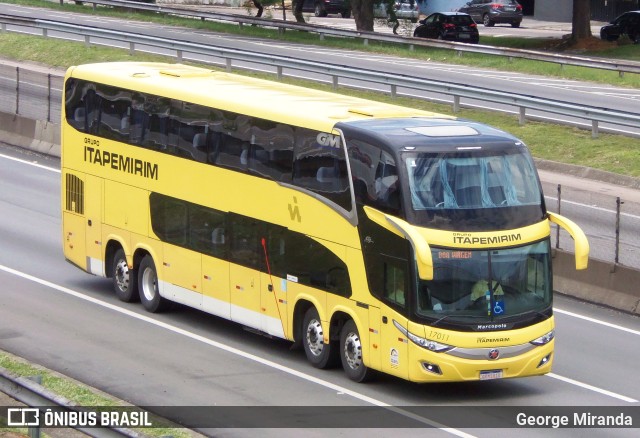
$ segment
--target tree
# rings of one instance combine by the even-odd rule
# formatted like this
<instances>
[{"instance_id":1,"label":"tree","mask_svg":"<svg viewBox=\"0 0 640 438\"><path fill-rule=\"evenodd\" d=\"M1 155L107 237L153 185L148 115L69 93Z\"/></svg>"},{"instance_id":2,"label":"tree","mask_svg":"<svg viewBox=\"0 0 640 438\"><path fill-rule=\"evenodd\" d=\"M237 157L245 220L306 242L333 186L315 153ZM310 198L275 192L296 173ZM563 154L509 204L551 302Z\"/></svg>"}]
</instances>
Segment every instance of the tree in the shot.
<instances>
[{"instance_id":1,"label":"tree","mask_svg":"<svg viewBox=\"0 0 640 438\"><path fill-rule=\"evenodd\" d=\"M592 36L590 23L591 17L591 0L573 0L572 29L571 41L574 43L581 39L589 38Z\"/></svg>"},{"instance_id":2,"label":"tree","mask_svg":"<svg viewBox=\"0 0 640 438\"><path fill-rule=\"evenodd\" d=\"M374 24L373 15L373 10L374 0L351 0L352 14L358 31L373 31L373 22Z\"/></svg>"},{"instance_id":3,"label":"tree","mask_svg":"<svg viewBox=\"0 0 640 438\"><path fill-rule=\"evenodd\" d=\"M292 3L293 14L296 19L296 22L301 23L305 23L305 21L302 10L304 0L293 0Z\"/></svg>"}]
</instances>

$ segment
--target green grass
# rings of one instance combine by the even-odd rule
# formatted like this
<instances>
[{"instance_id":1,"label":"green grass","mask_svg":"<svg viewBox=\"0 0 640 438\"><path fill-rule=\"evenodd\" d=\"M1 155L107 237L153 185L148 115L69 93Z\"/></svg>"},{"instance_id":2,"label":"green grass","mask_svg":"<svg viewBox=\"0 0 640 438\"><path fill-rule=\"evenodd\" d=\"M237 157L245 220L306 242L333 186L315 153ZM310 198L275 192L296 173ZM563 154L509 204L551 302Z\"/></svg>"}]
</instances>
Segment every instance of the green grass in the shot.
<instances>
[{"instance_id":1,"label":"green grass","mask_svg":"<svg viewBox=\"0 0 640 438\"><path fill-rule=\"evenodd\" d=\"M514 58L510 60L504 57L467 53L460 56L453 51L449 50L418 47L412 51L404 44L379 43L371 40L366 47L361 40L325 37L321 42L317 34L297 31L287 31L282 34L276 30L250 26L239 26L232 24L221 23L142 12L134 12L103 7L99 7L94 11L91 6L81 6L66 3L62 6L55 2L40 0L1 0L0 3L6 3L44 7L52 9L102 16L117 17L127 20L139 20L161 24L187 27L191 28L253 37L352 50L359 50L397 56L463 65L468 65L480 68L494 68L500 70L544 75L562 78L591 81L619 86L640 88L640 75L628 73L621 77L616 73L584 68L562 68L557 64ZM637 45L621 45L599 41L590 49L579 50L579 55L632 60L640 60L640 52ZM537 50L553 50L562 40L513 38L481 36L481 44Z\"/></svg>"},{"instance_id":2,"label":"green grass","mask_svg":"<svg viewBox=\"0 0 640 438\"><path fill-rule=\"evenodd\" d=\"M553 124L537 122L528 122L521 127L516 116L486 111L463 109L457 116L485 123L512 133L522 139L529 147L534 157L555 161L579 165L586 165L594 168L629 176L640 177L640 139L631 138L618 135L601 134L597 139L592 139L590 131ZM34 61L63 68L81 63L128 60L174 62L174 58L138 53L131 56L126 50L92 46L88 47L83 44L37 37L5 33L0 35L0 56L25 61ZM451 106L431 103L414 99L402 98L393 99L389 96L384 94L339 88L341 93L442 113L452 114ZM329 86L310 82L286 79L289 83L331 91ZM253 74L271 80L275 77L265 74Z\"/></svg>"},{"instance_id":3,"label":"green grass","mask_svg":"<svg viewBox=\"0 0 640 438\"><path fill-rule=\"evenodd\" d=\"M37 376L41 378L41 385L46 389L79 405L87 407L105 407L128 406L118 400L69 378L50 371L44 368L33 365L19 358L0 351L0 367L18 376L30 378ZM175 428L165 428L159 427L155 428L136 429L143 436L163 437L172 436L176 438L185 438L193 436L189 431ZM25 431L6 427L0 420L0 436L2 436L2 430L24 433Z\"/></svg>"},{"instance_id":4,"label":"green grass","mask_svg":"<svg viewBox=\"0 0 640 438\"><path fill-rule=\"evenodd\" d=\"M589 131L546 123L530 122L520 126L516 117L508 115L485 111L463 109L458 116L486 123L512 133L522 139L529 147L535 157L579 165L587 164L591 167L630 176L640 177L640 140L617 135L601 134L599 138L593 140ZM129 60L162 61L172 62L173 58L139 53L130 56L126 50L92 46L88 47L81 43L65 42L36 37L12 34L1 34L0 39L0 56L20 60L47 63L63 68L80 63ZM393 98L381 94L340 88L340 92L361 97L395 103L424 110L450 114L452 107L406 98ZM286 80L289 82L304 86L330 90L329 86L302 81ZM255 76L273 79L270 75L260 74Z\"/></svg>"}]
</instances>

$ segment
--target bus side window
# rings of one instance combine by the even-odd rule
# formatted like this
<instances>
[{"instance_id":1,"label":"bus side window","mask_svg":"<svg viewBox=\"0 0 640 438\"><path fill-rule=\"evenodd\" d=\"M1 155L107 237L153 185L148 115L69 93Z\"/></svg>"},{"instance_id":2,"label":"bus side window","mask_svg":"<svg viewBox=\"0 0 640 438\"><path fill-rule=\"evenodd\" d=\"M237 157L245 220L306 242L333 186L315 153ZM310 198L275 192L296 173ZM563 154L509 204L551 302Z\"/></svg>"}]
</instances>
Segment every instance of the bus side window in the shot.
<instances>
[{"instance_id":1,"label":"bus side window","mask_svg":"<svg viewBox=\"0 0 640 438\"><path fill-rule=\"evenodd\" d=\"M150 208L152 228L154 232L162 241L185 247L187 244L187 230L188 226L187 219L188 215L187 210L187 203L182 201L154 193L150 195Z\"/></svg>"},{"instance_id":2,"label":"bus side window","mask_svg":"<svg viewBox=\"0 0 640 438\"><path fill-rule=\"evenodd\" d=\"M386 262L384 264L384 295L386 299L397 305L404 307L405 305L406 289L407 285L406 278L406 274L404 269L400 267L395 263L391 264Z\"/></svg>"},{"instance_id":3,"label":"bus side window","mask_svg":"<svg viewBox=\"0 0 640 438\"><path fill-rule=\"evenodd\" d=\"M260 221L247 217L234 214L230 214L231 231L229 253L229 257L230 261L247 267L262 270L264 265L264 254L262 250L260 241L262 228Z\"/></svg>"},{"instance_id":4,"label":"bus side window","mask_svg":"<svg viewBox=\"0 0 640 438\"><path fill-rule=\"evenodd\" d=\"M332 135L301 128L296 130L296 141L294 152L293 183L316 193L332 201L347 211L351 210L351 198L346 160L340 139ZM328 144L318 144L318 138L324 136ZM336 141L337 144L331 143Z\"/></svg>"},{"instance_id":5,"label":"bus side window","mask_svg":"<svg viewBox=\"0 0 640 438\"><path fill-rule=\"evenodd\" d=\"M254 124L251 130L251 149L249 153L249 163L248 161L249 172L278 181L290 182L292 177L294 132L291 126L260 119L254 119Z\"/></svg>"},{"instance_id":6,"label":"bus side window","mask_svg":"<svg viewBox=\"0 0 640 438\"><path fill-rule=\"evenodd\" d=\"M192 205L190 209L189 219L190 241L189 247L199 252L222 259L226 259L226 240L225 236L226 232L225 217L224 213L208 208Z\"/></svg>"}]
</instances>

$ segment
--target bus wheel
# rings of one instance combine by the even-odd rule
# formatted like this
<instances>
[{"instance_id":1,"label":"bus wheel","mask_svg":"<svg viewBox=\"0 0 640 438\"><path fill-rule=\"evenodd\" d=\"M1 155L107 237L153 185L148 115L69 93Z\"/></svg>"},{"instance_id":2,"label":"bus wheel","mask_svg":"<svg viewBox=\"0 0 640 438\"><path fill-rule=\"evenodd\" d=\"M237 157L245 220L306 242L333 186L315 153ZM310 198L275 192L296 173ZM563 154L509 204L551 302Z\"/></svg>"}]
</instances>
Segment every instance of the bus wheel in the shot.
<instances>
[{"instance_id":1,"label":"bus wheel","mask_svg":"<svg viewBox=\"0 0 640 438\"><path fill-rule=\"evenodd\" d=\"M349 320L345 324L341 332L340 341L340 354L343 367L345 372L350 379L356 382L364 382L370 380L374 375L374 371L365 366L362 357L362 345L358 330L353 320Z\"/></svg>"},{"instance_id":2,"label":"bus wheel","mask_svg":"<svg viewBox=\"0 0 640 438\"><path fill-rule=\"evenodd\" d=\"M116 295L122 302L130 302L137 301L139 297L138 292L138 286L137 271L129 268L123 249L121 248L116 251L112 261L113 284Z\"/></svg>"},{"instance_id":3,"label":"bus wheel","mask_svg":"<svg viewBox=\"0 0 640 438\"><path fill-rule=\"evenodd\" d=\"M161 297L159 293L156 268L152 258L150 255L146 255L143 259L139 266L139 285L138 287L140 300L147 311L154 313L162 311L166 306L166 300Z\"/></svg>"},{"instance_id":4,"label":"bus wheel","mask_svg":"<svg viewBox=\"0 0 640 438\"><path fill-rule=\"evenodd\" d=\"M306 356L308 360L314 367L322 369L334 365L337 361L337 352L332 351L331 344L324 344L324 329L316 309L312 307L306 311L303 321L302 339Z\"/></svg>"}]
</instances>

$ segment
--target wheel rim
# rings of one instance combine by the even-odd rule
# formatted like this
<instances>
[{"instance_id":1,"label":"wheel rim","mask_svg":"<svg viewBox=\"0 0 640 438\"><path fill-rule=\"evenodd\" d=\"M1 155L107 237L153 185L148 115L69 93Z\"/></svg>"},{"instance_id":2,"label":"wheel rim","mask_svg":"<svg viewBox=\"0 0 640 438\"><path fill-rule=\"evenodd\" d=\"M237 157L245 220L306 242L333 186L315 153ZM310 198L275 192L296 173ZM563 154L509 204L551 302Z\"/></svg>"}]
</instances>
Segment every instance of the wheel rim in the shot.
<instances>
[{"instance_id":1,"label":"wheel rim","mask_svg":"<svg viewBox=\"0 0 640 438\"><path fill-rule=\"evenodd\" d=\"M116 284L119 290L124 291L128 290L129 286L130 278L128 266L126 260L120 259L116 264L114 277L115 277Z\"/></svg>"},{"instance_id":2,"label":"wheel rim","mask_svg":"<svg viewBox=\"0 0 640 438\"><path fill-rule=\"evenodd\" d=\"M317 319L312 319L309 323L307 327L306 336L306 341L310 352L315 356L321 355L324 347L323 336L323 331L321 323Z\"/></svg>"},{"instance_id":3,"label":"wheel rim","mask_svg":"<svg viewBox=\"0 0 640 438\"><path fill-rule=\"evenodd\" d=\"M157 281L155 273L153 269L148 268L144 270L142 277L142 291L146 300L149 301L153 301L157 294Z\"/></svg>"},{"instance_id":4,"label":"wheel rim","mask_svg":"<svg viewBox=\"0 0 640 438\"><path fill-rule=\"evenodd\" d=\"M358 334L353 332L349 332L345 338L343 354L349 367L354 370L355 370L362 366L362 346Z\"/></svg>"},{"instance_id":5,"label":"wheel rim","mask_svg":"<svg viewBox=\"0 0 640 438\"><path fill-rule=\"evenodd\" d=\"M489 15L485 15L483 18L483 23L485 26L489 26L490 22L490 20L488 16Z\"/></svg>"}]
</instances>

